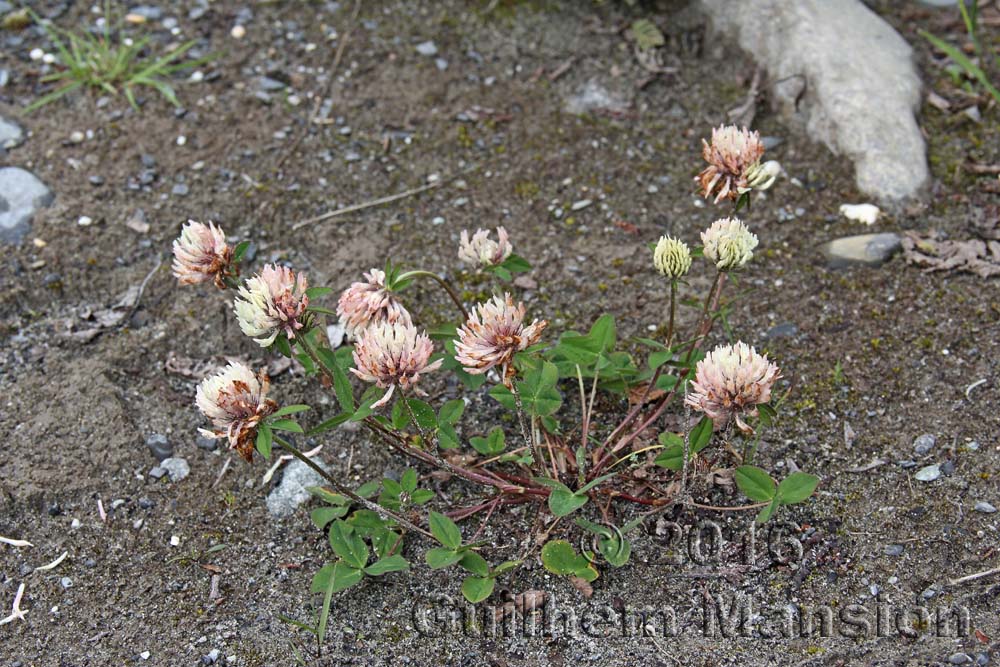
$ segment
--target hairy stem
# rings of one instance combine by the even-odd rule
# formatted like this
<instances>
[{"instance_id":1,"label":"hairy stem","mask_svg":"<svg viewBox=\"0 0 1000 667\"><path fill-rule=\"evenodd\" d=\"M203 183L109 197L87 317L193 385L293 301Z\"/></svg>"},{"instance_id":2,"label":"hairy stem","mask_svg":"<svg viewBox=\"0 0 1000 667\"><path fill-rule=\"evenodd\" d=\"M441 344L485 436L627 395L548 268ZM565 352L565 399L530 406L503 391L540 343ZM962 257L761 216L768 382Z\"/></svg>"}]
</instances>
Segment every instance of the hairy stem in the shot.
<instances>
[{"instance_id":1,"label":"hairy stem","mask_svg":"<svg viewBox=\"0 0 1000 667\"><path fill-rule=\"evenodd\" d=\"M469 319L469 314L462 301L449 282L432 272L424 270L415 270L404 273L397 278L398 281L412 278L423 277L431 278L435 281L446 291L448 295L461 312L464 322Z\"/></svg>"}]
</instances>

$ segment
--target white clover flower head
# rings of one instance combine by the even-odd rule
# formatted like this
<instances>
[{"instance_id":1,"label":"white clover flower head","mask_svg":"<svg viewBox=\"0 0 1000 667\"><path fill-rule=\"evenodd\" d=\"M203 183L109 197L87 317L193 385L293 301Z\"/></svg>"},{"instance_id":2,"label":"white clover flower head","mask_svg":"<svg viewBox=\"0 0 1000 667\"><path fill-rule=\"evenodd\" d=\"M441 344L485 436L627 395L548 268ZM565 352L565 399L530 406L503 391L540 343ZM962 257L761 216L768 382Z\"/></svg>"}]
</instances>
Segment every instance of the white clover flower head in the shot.
<instances>
[{"instance_id":1,"label":"white clover flower head","mask_svg":"<svg viewBox=\"0 0 1000 667\"><path fill-rule=\"evenodd\" d=\"M238 362L231 362L225 369L201 382L197 390L196 405L218 430L199 429L202 434L211 438L228 438L230 448L235 449L248 462L252 461L258 424L263 418L273 413L277 408L275 402L267 398L269 379L263 371L257 377L250 368Z\"/></svg>"},{"instance_id":2,"label":"white clover flower head","mask_svg":"<svg viewBox=\"0 0 1000 667\"><path fill-rule=\"evenodd\" d=\"M397 386L403 390L412 389L419 393L419 389L415 386L421 375L439 369L443 360L428 363L433 347L429 337L424 333L420 333L411 322L374 322L362 331L357 340L353 353L356 368L349 369L361 379L389 390L372 407L379 407L388 402Z\"/></svg>"},{"instance_id":3,"label":"white clover flower head","mask_svg":"<svg viewBox=\"0 0 1000 667\"><path fill-rule=\"evenodd\" d=\"M386 276L384 270L372 269L364 275L365 281L354 282L339 297L337 311L340 321L349 337L358 338L361 332L370 325L382 322L408 324L412 323L411 316L395 294L386 288Z\"/></svg>"},{"instance_id":4,"label":"white clover flower head","mask_svg":"<svg viewBox=\"0 0 1000 667\"><path fill-rule=\"evenodd\" d=\"M461 232L460 248L458 255L461 260L473 266L495 266L501 264L511 255L513 250L508 238L508 234L503 226L496 228L498 240L495 241L489 238L488 230L478 229L470 238L467 229Z\"/></svg>"},{"instance_id":5,"label":"white clover flower head","mask_svg":"<svg viewBox=\"0 0 1000 667\"><path fill-rule=\"evenodd\" d=\"M760 161L765 149L757 132L735 126L721 126L712 130L711 144L703 139L703 157L709 165L694 179L699 185L703 196L708 199L715 195L714 202L727 198L735 200L750 188L749 179L760 167Z\"/></svg>"},{"instance_id":6,"label":"white clover flower head","mask_svg":"<svg viewBox=\"0 0 1000 667\"><path fill-rule=\"evenodd\" d=\"M280 333L285 333L289 339L294 339L296 332L304 326L304 317L309 300L305 293L307 288L306 276L301 273L297 275L287 267L271 264L264 267L260 273L249 279L239 289L234 308L241 330L263 347L271 345Z\"/></svg>"},{"instance_id":7,"label":"white clover flower head","mask_svg":"<svg viewBox=\"0 0 1000 667\"><path fill-rule=\"evenodd\" d=\"M758 237L751 232L739 218L723 218L715 221L707 230L700 233L704 248L704 256L714 264L720 271L728 271L740 268L753 257L753 251L758 245Z\"/></svg>"},{"instance_id":8,"label":"white clover flower head","mask_svg":"<svg viewBox=\"0 0 1000 667\"><path fill-rule=\"evenodd\" d=\"M173 255L172 272L182 286L212 281L220 288L225 288L224 277L232 262L233 250L227 243L223 230L210 222L206 224L190 220L183 226L180 236L173 242Z\"/></svg>"},{"instance_id":9,"label":"white clover flower head","mask_svg":"<svg viewBox=\"0 0 1000 667\"><path fill-rule=\"evenodd\" d=\"M477 305L462 328L458 332L459 339L455 342L456 358L470 374L482 374L497 365L504 369L504 383L509 386L514 370L511 362L514 354L524 350L538 341L547 324L544 320L534 320L530 325L524 326L525 307L522 302L515 305L510 294L505 293L503 297L495 296L490 300Z\"/></svg>"},{"instance_id":10,"label":"white clover flower head","mask_svg":"<svg viewBox=\"0 0 1000 667\"><path fill-rule=\"evenodd\" d=\"M754 348L738 341L735 345L719 345L697 364L695 380L691 383L692 392L685 397L685 404L713 419L715 430L723 429L733 418L742 432L753 432L743 419L744 416L757 416L757 405L770 402L772 386L781 376L778 366L770 362L766 355L757 354Z\"/></svg>"},{"instance_id":11,"label":"white clover flower head","mask_svg":"<svg viewBox=\"0 0 1000 667\"><path fill-rule=\"evenodd\" d=\"M769 189L773 184L778 176L781 172L781 166L779 162L771 160L750 169L747 175L747 185L738 189L740 194L754 189L763 191Z\"/></svg>"},{"instance_id":12,"label":"white clover flower head","mask_svg":"<svg viewBox=\"0 0 1000 667\"><path fill-rule=\"evenodd\" d=\"M672 237L662 236L655 247L653 257L654 266L663 275L673 281L686 275L690 268L692 261L690 251L686 243Z\"/></svg>"}]
</instances>

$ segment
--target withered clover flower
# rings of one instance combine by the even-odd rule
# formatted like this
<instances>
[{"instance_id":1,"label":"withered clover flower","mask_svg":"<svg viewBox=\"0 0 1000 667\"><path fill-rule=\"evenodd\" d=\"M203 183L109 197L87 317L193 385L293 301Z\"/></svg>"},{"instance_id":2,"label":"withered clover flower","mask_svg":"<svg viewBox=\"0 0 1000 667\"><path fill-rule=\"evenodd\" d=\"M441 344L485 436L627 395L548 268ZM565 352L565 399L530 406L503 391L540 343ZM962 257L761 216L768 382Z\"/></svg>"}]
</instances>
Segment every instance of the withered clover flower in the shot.
<instances>
[{"instance_id":1,"label":"withered clover flower","mask_svg":"<svg viewBox=\"0 0 1000 667\"><path fill-rule=\"evenodd\" d=\"M455 343L456 358L470 374L483 374L495 366L500 366L504 371L503 382L509 386L514 372L511 362L514 355L537 342L547 325L547 321L535 319L530 325L524 326L525 306L521 303L515 305L510 294L505 293L503 297L495 296L490 300L477 305L462 328L458 332L458 339Z\"/></svg>"},{"instance_id":2,"label":"withered clover flower","mask_svg":"<svg viewBox=\"0 0 1000 667\"><path fill-rule=\"evenodd\" d=\"M270 346L281 332L290 339L294 338L297 331L304 326L304 317L309 300L306 294L307 284L306 276L301 273L297 275L287 267L271 264L264 267L260 273L249 279L240 288L234 304L234 309L241 330L263 347Z\"/></svg>"},{"instance_id":3,"label":"withered clover flower","mask_svg":"<svg viewBox=\"0 0 1000 667\"><path fill-rule=\"evenodd\" d=\"M772 385L781 377L779 366L769 362L766 355L757 354L754 348L738 341L735 345L719 345L697 364L695 380L691 383L692 392L685 397L685 404L701 412L712 419L716 430L723 429L733 418L741 431L748 433L753 431L742 417L757 415L757 405L770 401Z\"/></svg>"},{"instance_id":4,"label":"withered clover flower","mask_svg":"<svg viewBox=\"0 0 1000 667\"><path fill-rule=\"evenodd\" d=\"M715 265L721 271L727 271L740 268L748 262L753 256L753 250L758 246L758 239L739 218L723 218L716 221L706 230L701 233L704 256Z\"/></svg>"},{"instance_id":5,"label":"withered clover flower","mask_svg":"<svg viewBox=\"0 0 1000 667\"><path fill-rule=\"evenodd\" d=\"M692 260L689 248L683 241L667 236L662 236L655 247L653 259L654 265L661 274L672 280L676 280L686 275L690 268Z\"/></svg>"},{"instance_id":6,"label":"withered clover flower","mask_svg":"<svg viewBox=\"0 0 1000 667\"><path fill-rule=\"evenodd\" d=\"M732 126L721 126L712 130L711 144L703 139L703 157L709 165L695 178L705 199L714 198L715 204L724 199L738 200L739 196L753 189L765 190L771 186L780 171L780 165L773 161L761 164L760 160L765 150L757 132Z\"/></svg>"},{"instance_id":7,"label":"withered clover flower","mask_svg":"<svg viewBox=\"0 0 1000 667\"><path fill-rule=\"evenodd\" d=\"M459 259L473 266L495 266L504 262L512 253L513 249L508 239L508 232L501 226L496 228L498 240L495 241L489 238L488 230L478 229L470 238L467 230L462 230L460 240Z\"/></svg>"},{"instance_id":8,"label":"withered clover flower","mask_svg":"<svg viewBox=\"0 0 1000 667\"><path fill-rule=\"evenodd\" d=\"M375 383L379 387L388 389L384 396L371 406L376 408L388 402L397 386L402 390L413 389L420 392L415 386L421 375L438 369L442 363L441 359L429 364L433 344L427 335L419 332L412 323L382 321L371 324L359 334L353 353L356 368L349 369L363 381Z\"/></svg>"},{"instance_id":9,"label":"withered clover flower","mask_svg":"<svg viewBox=\"0 0 1000 667\"><path fill-rule=\"evenodd\" d=\"M202 381L197 390L196 405L218 430L198 429L202 434L211 438L227 438L231 449L236 450L246 461L251 462L255 444L257 428L261 420L276 411L278 404L266 397L269 387L269 379L263 371L257 377L250 368L238 362L231 362L224 370Z\"/></svg>"},{"instance_id":10,"label":"withered clover flower","mask_svg":"<svg viewBox=\"0 0 1000 667\"><path fill-rule=\"evenodd\" d=\"M207 224L190 220L183 226L180 236L173 242L173 255L172 272L182 286L212 281L221 289L226 287L224 279L232 264L233 250L226 242L225 232L211 222Z\"/></svg>"},{"instance_id":11,"label":"withered clover flower","mask_svg":"<svg viewBox=\"0 0 1000 667\"><path fill-rule=\"evenodd\" d=\"M384 270L372 269L364 275L365 281L355 282L341 294L338 302L337 311L341 323L350 337L355 338L369 325L379 323L397 323L408 325L412 322L410 314L395 295L386 288L386 276Z\"/></svg>"}]
</instances>

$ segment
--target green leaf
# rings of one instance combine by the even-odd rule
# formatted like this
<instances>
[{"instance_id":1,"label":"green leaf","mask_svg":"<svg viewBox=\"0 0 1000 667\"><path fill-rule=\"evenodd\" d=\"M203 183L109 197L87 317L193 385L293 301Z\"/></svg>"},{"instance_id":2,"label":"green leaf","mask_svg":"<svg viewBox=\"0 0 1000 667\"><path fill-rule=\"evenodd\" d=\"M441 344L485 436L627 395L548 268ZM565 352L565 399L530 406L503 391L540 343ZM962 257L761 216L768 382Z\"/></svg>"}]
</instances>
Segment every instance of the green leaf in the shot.
<instances>
[{"instance_id":1,"label":"green leaf","mask_svg":"<svg viewBox=\"0 0 1000 667\"><path fill-rule=\"evenodd\" d=\"M465 553L443 547L437 547L429 550L425 553L426 562L431 569L439 569L444 568L459 562L463 557Z\"/></svg>"},{"instance_id":2,"label":"green leaf","mask_svg":"<svg viewBox=\"0 0 1000 667\"><path fill-rule=\"evenodd\" d=\"M813 475L802 472L794 472L784 479L778 486L775 498L785 505L794 504L802 502L812 495L819 483L820 479Z\"/></svg>"},{"instance_id":3,"label":"green leaf","mask_svg":"<svg viewBox=\"0 0 1000 667\"><path fill-rule=\"evenodd\" d=\"M417 505L422 505L431 500L435 496L434 492L428 489L416 489L411 495L412 502Z\"/></svg>"},{"instance_id":4,"label":"green leaf","mask_svg":"<svg viewBox=\"0 0 1000 667\"><path fill-rule=\"evenodd\" d=\"M406 398L407 403L415 418L418 426L422 429L430 431L437 428L437 417L432 407L427 403L421 400L412 398Z\"/></svg>"},{"instance_id":5,"label":"green leaf","mask_svg":"<svg viewBox=\"0 0 1000 667\"><path fill-rule=\"evenodd\" d=\"M735 469L735 483L747 497L756 502L770 501L775 496L776 488L774 481L764 470L754 466L743 465Z\"/></svg>"},{"instance_id":6,"label":"green leaf","mask_svg":"<svg viewBox=\"0 0 1000 667\"><path fill-rule=\"evenodd\" d=\"M444 546L453 550L460 549L462 541L461 532L456 524L446 516L432 510L429 514L429 523L430 531L439 542Z\"/></svg>"},{"instance_id":7,"label":"green leaf","mask_svg":"<svg viewBox=\"0 0 1000 667\"><path fill-rule=\"evenodd\" d=\"M305 487L307 492L322 501L332 505L349 505L350 501L346 496L330 491L320 486Z\"/></svg>"},{"instance_id":8,"label":"green leaf","mask_svg":"<svg viewBox=\"0 0 1000 667\"><path fill-rule=\"evenodd\" d=\"M399 534L384 527L379 527L372 531L370 539L377 558L380 559L385 558L390 551L398 544L400 538Z\"/></svg>"},{"instance_id":9,"label":"green leaf","mask_svg":"<svg viewBox=\"0 0 1000 667\"><path fill-rule=\"evenodd\" d=\"M373 411L372 405L378 401L386 391L374 385L373 385L364 392L361 398L360 405L351 417L350 421L360 421L369 416Z\"/></svg>"},{"instance_id":10,"label":"green leaf","mask_svg":"<svg viewBox=\"0 0 1000 667\"><path fill-rule=\"evenodd\" d=\"M330 529L329 541L332 549L339 556L349 565L360 570L366 566L369 556L369 550L363 539L357 534L352 526L343 520L337 520L332 525Z\"/></svg>"},{"instance_id":11,"label":"green leaf","mask_svg":"<svg viewBox=\"0 0 1000 667\"><path fill-rule=\"evenodd\" d=\"M654 461L655 465L674 471L682 470L683 466L683 445L673 444L666 448L658 455Z\"/></svg>"},{"instance_id":12,"label":"green leaf","mask_svg":"<svg viewBox=\"0 0 1000 667\"><path fill-rule=\"evenodd\" d=\"M530 271L532 267L528 261L522 257L516 254L511 254L508 258L501 263L501 266L511 273L521 273Z\"/></svg>"},{"instance_id":13,"label":"green leaf","mask_svg":"<svg viewBox=\"0 0 1000 667\"><path fill-rule=\"evenodd\" d=\"M403 491L401 484L390 478L384 478L382 481L382 485L386 493L395 499L399 498Z\"/></svg>"},{"instance_id":14,"label":"green leaf","mask_svg":"<svg viewBox=\"0 0 1000 667\"><path fill-rule=\"evenodd\" d=\"M525 410L531 415L538 417L550 415L556 412L562 403L562 398L556 387L559 375L557 366L550 362L544 362L539 370L531 371L526 374L524 381L518 384Z\"/></svg>"},{"instance_id":15,"label":"green leaf","mask_svg":"<svg viewBox=\"0 0 1000 667\"><path fill-rule=\"evenodd\" d=\"M359 486L355 491L356 494L364 498L369 498L375 495L378 491L381 485L379 481L373 480L372 481L366 482Z\"/></svg>"},{"instance_id":16,"label":"green leaf","mask_svg":"<svg viewBox=\"0 0 1000 667\"><path fill-rule=\"evenodd\" d=\"M763 507L756 517L755 522L759 524L763 524L771 518L780 505L780 501L776 496L770 504Z\"/></svg>"},{"instance_id":17,"label":"green leaf","mask_svg":"<svg viewBox=\"0 0 1000 667\"><path fill-rule=\"evenodd\" d=\"M475 604L488 598L493 592L495 585L495 580L489 577L471 576L467 576L463 582L461 588L464 597L471 603Z\"/></svg>"},{"instance_id":18,"label":"green leaf","mask_svg":"<svg viewBox=\"0 0 1000 667\"><path fill-rule=\"evenodd\" d=\"M446 423L451 425L455 425L461 417L465 408L465 402L461 399L453 399L445 403L440 409L438 416L439 423Z\"/></svg>"},{"instance_id":19,"label":"green leaf","mask_svg":"<svg viewBox=\"0 0 1000 667\"><path fill-rule=\"evenodd\" d=\"M418 482L417 472L412 468L408 468L403 473L400 480L400 485L403 491L411 494L416 490Z\"/></svg>"},{"instance_id":20,"label":"green leaf","mask_svg":"<svg viewBox=\"0 0 1000 667\"><path fill-rule=\"evenodd\" d=\"M632 33L640 50L647 50L662 46L666 43L664 36L657 26L651 21L647 19L638 19L632 23L631 28Z\"/></svg>"},{"instance_id":21,"label":"green leaf","mask_svg":"<svg viewBox=\"0 0 1000 667\"><path fill-rule=\"evenodd\" d=\"M924 30L918 30L919 34L929 41L937 48L947 54L953 61L964 69L969 76L975 78L990 94L999 104L1000 102L1000 91L991 84L984 71L974 63L959 49Z\"/></svg>"},{"instance_id":22,"label":"green leaf","mask_svg":"<svg viewBox=\"0 0 1000 667\"><path fill-rule=\"evenodd\" d=\"M272 429L298 433L304 433L304 431L298 423L289 419L278 419L268 423Z\"/></svg>"},{"instance_id":23,"label":"green leaf","mask_svg":"<svg viewBox=\"0 0 1000 667\"><path fill-rule=\"evenodd\" d=\"M292 353L291 346L287 337L283 334L279 334L271 346L276 349L284 356L290 358L292 357Z\"/></svg>"},{"instance_id":24,"label":"green leaf","mask_svg":"<svg viewBox=\"0 0 1000 667\"><path fill-rule=\"evenodd\" d=\"M312 522L321 530L325 528L328 524L336 519L342 518L348 512L349 508L344 506L337 506L335 507L322 507L312 510L310 517Z\"/></svg>"},{"instance_id":25,"label":"green leaf","mask_svg":"<svg viewBox=\"0 0 1000 667\"><path fill-rule=\"evenodd\" d=\"M290 405L284 406L271 415L271 418L276 418L305 411L310 409L310 405L300 404Z\"/></svg>"},{"instance_id":26,"label":"green leaf","mask_svg":"<svg viewBox=\"0 0 1000 667\"><path fill-rule=\"evenodd\" d=\"M410 565L408 561L399 554L395 554L381 559L371 565L364 568L364 572L371 576L378 576L390 572L408 570Z\"/></svg>"},{"instance_id":27,"label":"green leaf","mask_svg":"<svg viewBox=\"0 0 1000 667\"><path fill-rule=\"evenodd\" d=\"M403 401L399 400L394 403L391 411L390 418L392 427L397 430L403 430L410 422L409 412L405 408Z\"/></svg>"},{"instance_id":28,"label":"green leaf","mask_svg":"<svg viewBox=\"0 0 1000 667\"><path fill-rule=\"evenodd\" d=\"M551 572L558 575L567 575L578 576L592 582L599 575L586 558L576 553L571 544L564 540L553 540L546 543L542 549L541 556L544 567Z\"/></svg>"},{"instance_id":29,"label":"green leaf","mask_svg":"<svg viewBox=\"0 0 1000 667\"><path fill-rule=\"evenodd\" d=\"M465 551L459 563L463 568L476 575L483 577L489 576L490 570L488 563L482 556L475 552L471 551Z\"/></svg>"},{"instance_id":30,"label":"green leaf","mask_svg":"<svg viewBox=\"0 0 1000 667\"><path fill-rule=\"evenodd\" d=\"M441 449L451 449L459 447L460 444L457 433L452 425L444 422L439 424L438 433L438 444Z\"/></svg>"},{"instance_id":31,"label":"green leaf","mask_svg":"<svg viewBox=\"0 0 1000 667\"><path fill-rule=\"evenodd\" d=\"M266 423L260 425L256 438L256 449L265 459L269 459L271 453L273 441L273 434L271 429Z\"/></svg>"},{"instance_id":32,"label":"green leaf","mask_svg":"<svg viewBox=\"0 0 1000 667\"><path fill-rule=\"evenodd\" d=\"M345 412L325 421L308 431L306 435L315 435L332 429L350 420L353 415L349 412Z\"/></svg>"},{"instance_id":33,"label":"green leaf","mask_svg":"<svg viewBox=\"0 0 1000 667\"><path fill-rule=\"evenodd\" d=\"M505 435L502 427L496 426L491 430L486 438L480 437L479 436L470 438L470 443L476 451L485 456L493 456L502 453L505 447Z\"/></svg>"},{"instance_id":34,"label":"green leaf","mask_svg":"<svg viewBox=\"0 0 1000 667\"><path fill-rule=\"evenodd\" d=\"M232 261L235 263L241 262L246 253L250 246L250 241L246 240L241 242L236 245L233 251Z\"/></svg>"},{"instance_id":35,"label":"green leaf","mask_svg":"<svg viewBox=\"0 0 1000 667\"><path fill-rule=\"evenodd\" d=\"M769 404L765 403L757 406L760 418L761 425L766 426L772 425L777 420L777 413L774 407Z\"/></svg>"},{"instance_id":36,"label":"green leaf","mask_svg":"<svg viewBox=\"0 0 1000 667\"><path fill-rule=\"evenodd\" d=\"M327 368L333 376L333 381L335 393L342 410L346 412L350 412L354 411L354 400L353 389L345 371L335 362ZM321 353L320 358L326 362Z\"/></svg>"},{"instance_id":37,"label":"green leaf","mask_svg":"<svg viewBox=\"0 0 1000 667\"><path fill-rule=\"evenodd\" d=\"M309 298L310 300L319 298L331 293L335 290L329 287L312 287L305 290L305 296Z\"/></svg>"},{"instance_id":38,"label":"green leaf","mask_svg":"<svg viewBox=\"0 0 1000 667\"><path fill-rule=\"evenodd\" d=\"M556 516L565 516L574 512L587 504L588 496L579 496L568 489L554 489L549 495L549 510Z\"/></svg>"},{"instance_id":39,"label":"green leaf","mask_svg":"<svg viewBox=\"0 0 1000 667\"><path fill-rule=\"evenodd\" d=\"M711 441L714 430L714 425L712 420L708 417L703 417L691 431L689 437L689 445L691 454L697 453L704 449Z\"/></svg>"},{"instance_id":40,"label":"green leaf","mask_svg":"<svg viewBox=\"0 0 1000 667\"><path fill-rule=\"evenodd\" d=\"M502 563L493 569L491 576L495 578L502 574L519 566L523 562L519 560L515 560L513 561L506 561Z\"/></svg>"}]
</instances>

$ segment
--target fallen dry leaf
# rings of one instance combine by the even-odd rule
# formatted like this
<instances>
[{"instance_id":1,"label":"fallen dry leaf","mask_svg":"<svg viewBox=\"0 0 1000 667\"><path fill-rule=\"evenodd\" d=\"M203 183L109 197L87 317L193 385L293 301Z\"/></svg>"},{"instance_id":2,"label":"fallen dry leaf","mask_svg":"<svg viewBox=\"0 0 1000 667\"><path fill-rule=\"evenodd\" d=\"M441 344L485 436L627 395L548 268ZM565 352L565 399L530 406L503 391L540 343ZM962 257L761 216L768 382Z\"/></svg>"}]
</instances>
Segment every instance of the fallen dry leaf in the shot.
<instances>
[{"instance_id":1,"label":"fallen dry leaf","mask_svg":"<svg viewBox=\"0 0 1000 667\"><path fill-rule=\"evenodd\" d=\"M592 597L594 591L592 585L584 579L575 576L570 578L570 582L584 597L588 599Z\"/></svg>"},{"instance_id":2,"label":"fallen dry leaf","mask_svg":"<svg viewBox=\"0 0 1000 667\"><path fill-rule=\"evenodd\" d=\"M1000 274L1000 241L973 239L959 241L943 240L934 232L924 237L912 231L906 233L902 240L903 253L907 263L924 267L927 272L955 270L969 272L985 278Z\"/></svg>"}]
</instances>

